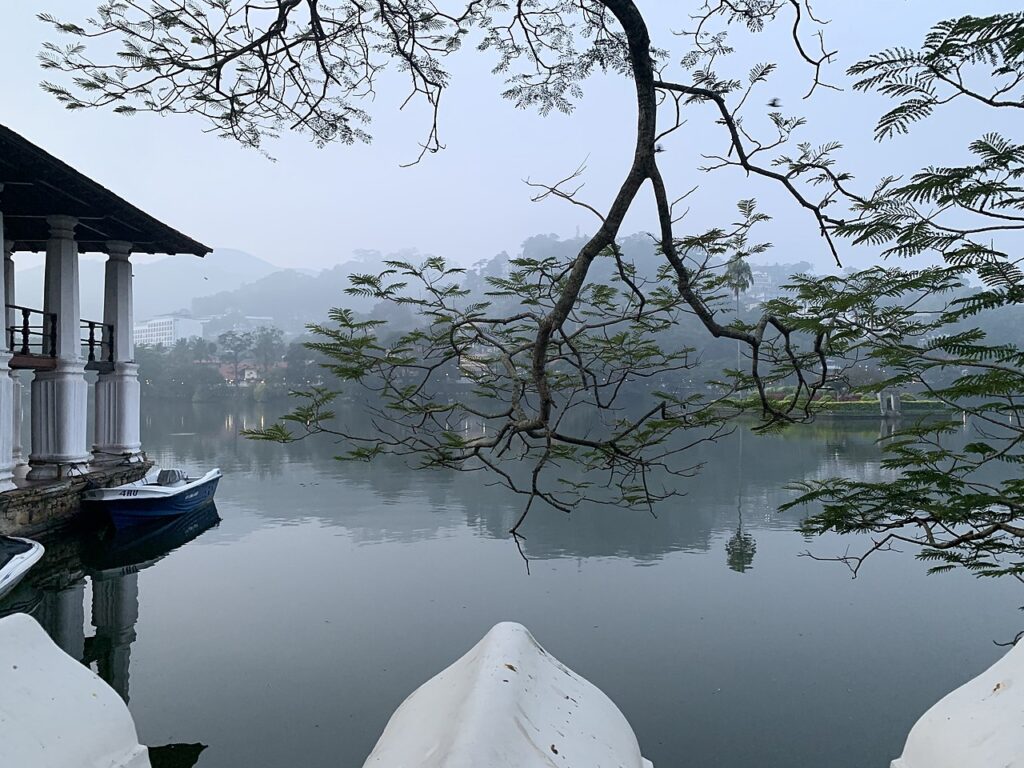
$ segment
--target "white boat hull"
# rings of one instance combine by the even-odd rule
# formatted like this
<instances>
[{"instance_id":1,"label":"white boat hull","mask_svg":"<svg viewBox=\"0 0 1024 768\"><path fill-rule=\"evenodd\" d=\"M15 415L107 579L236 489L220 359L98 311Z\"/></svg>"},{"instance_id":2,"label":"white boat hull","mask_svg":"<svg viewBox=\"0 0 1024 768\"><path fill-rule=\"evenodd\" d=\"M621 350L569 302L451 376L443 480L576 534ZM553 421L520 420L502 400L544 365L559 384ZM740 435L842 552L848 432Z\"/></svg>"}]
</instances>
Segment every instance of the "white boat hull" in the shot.
<instances>
[{"instance_id":1,"label":"white boat hull","mask_svg":"<svg viewBox=\"0 0 1024 768\"><path fill-rule=\"evenodd\" d=\"M21 554L16 555L0 568L0 600L13 590L29 571L42 557L45 552L44 546L32 540L15 537L8 537L29 545L29 550Z\"/></svg>"},{"instance_id":2,"label":"white boat hull","mask_svg":"<svg viewBox=\"0 0 1024 768\"><path fill-rule=\"evenodd\" d=\"M0 620L0 705L0 766L32 768L151 768L147 748L139 744L134 722L123 700L95 673L60 650L35 620L24 614L14 614Z\"/></svg>"},{"instance_id":3,"label":"white boat hull","mask_svg":"<svg viewBox=\"0 0 1024 768\"><path fill-rule=\"evenodd\" d=\"M653 768L642 756L636 737L625 717L604 693L548 654L522 625L501 622L459 660L414 691L394 713L363 768L599 768Z\"/></svg>"}]
</instances>

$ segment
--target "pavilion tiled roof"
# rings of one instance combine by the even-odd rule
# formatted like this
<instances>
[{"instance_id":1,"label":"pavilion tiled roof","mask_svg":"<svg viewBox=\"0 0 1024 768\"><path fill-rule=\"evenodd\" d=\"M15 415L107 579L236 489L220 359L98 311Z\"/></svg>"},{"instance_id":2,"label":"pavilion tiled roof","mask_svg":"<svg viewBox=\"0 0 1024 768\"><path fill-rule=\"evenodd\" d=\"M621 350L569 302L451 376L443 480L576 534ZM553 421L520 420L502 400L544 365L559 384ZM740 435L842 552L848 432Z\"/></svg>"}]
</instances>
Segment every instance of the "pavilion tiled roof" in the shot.
<instances>
[{"instance_id":1,"label":"pavilion tiled roof","mask_svg":"<svg viewBox=\"0 0 1024 768\"><path fill-rule=\"evenodd\" d=\"M79 219L76 236L80 252L103 252L107 241L118 240L132 242L134 252L157 254L192 254L202 257L213 249L161 222L8 128L0 125L0 208L3 214L4 239L15 241L15 251L45 251L48 234L47 215L69 215Z\"/></svg>"}]
</instances>

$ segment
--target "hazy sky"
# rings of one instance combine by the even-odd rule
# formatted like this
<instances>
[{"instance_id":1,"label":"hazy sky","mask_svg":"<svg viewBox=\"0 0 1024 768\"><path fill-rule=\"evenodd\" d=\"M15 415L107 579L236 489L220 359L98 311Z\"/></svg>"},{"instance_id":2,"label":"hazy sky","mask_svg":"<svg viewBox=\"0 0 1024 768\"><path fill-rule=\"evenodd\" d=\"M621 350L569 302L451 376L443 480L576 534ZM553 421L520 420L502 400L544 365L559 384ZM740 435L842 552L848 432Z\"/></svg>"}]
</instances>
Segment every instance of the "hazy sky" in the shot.
<instances>
[{"instance_id":1,"label":"hazy sky","mask_svg":"<svg viewBox=\"0 0 1024 768\"><path fill-rule=\"evenodd\" d=\"M6 0L0 12L1 121L162 220L212 246L240 248L283 266L325 267L346 259L354 249L395 250L412 247L468 264L506 250L514 254L525 237L548 232L566 236L594 230L593 216L563 202L532 203L523 179L556 180L587 159L585 198L599 208L607 206L631 160L635 117L629 82L603 76L584 83L585 96L571 116L520 111L500 97L501 79L490 74L491 55L468 47L450 61L453 79L440 122L447 150L410 169L398 165L414 157L425 126L422 110L397 111L405 86L382 91L372 106L374 142L369 145L317 147L299 136L289 136L268 146L277 163L203 131L204 123L192 117L119 116L100 111L68 112L37 86L44 76L35 58L42 42L54 34L34 17L41 10L79 21L96 7L90 0L52 0L46 3ZM811 73L796 60L786 36L788 22L765 34L753 37L736 30L733 42L743 53L721 73L743 76L751 63L779 60L781 69L757 95L754 106L780 97L784 113L809 118L798 139L818 143L835 139L844 142L843 161L866 188L882 174L912 170L934 158L939 145L960 156L967 141L997 125L977 123L982 112L967 105L946 111L906 137L879 146L870 140L873 121L889 103L876 96L853 93L843 72L850 63L878 49L898 44L917 45L932 22L950 16L1018 8L1019 2L987 0L817 0L816 14L830 19L825 40L840 53L827 78L848 87L842 95L822 89L809 101L801 101ZM679 231L696 231L731 222L736 199L755 196L776 219L761 234L776 244L767 261L808 260L825 269L828 257L811 218L766 182L747 180L733 169L708 175L693 172L701 152L722 152L727 144L709 106L691 107L687 125L666 143L661 165L676 195L699 183L689 216ZM655 44L682 51L671 31L690 27L688 17L700 0L641 0ZM650 197L643 192L622 233L647 230L654 224ZM866 253L849 261L862 264L871 257ZM755 109L747 126L757 128Z\"/></svg>"}]
</instances>

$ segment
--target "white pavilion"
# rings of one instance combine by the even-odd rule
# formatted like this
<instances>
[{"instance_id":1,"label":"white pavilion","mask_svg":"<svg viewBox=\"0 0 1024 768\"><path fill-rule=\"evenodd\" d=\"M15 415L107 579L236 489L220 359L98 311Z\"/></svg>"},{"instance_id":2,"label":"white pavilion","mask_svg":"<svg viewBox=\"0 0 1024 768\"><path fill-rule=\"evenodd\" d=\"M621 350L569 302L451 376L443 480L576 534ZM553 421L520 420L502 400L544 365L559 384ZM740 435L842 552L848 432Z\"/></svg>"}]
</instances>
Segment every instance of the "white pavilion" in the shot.
<instances>
[{"instance_id":1,"label":"white pavilion","mask_svg":"<svg viewBox=\"0 0 1024 768\"><path fill-rule=\"evenodd\" d=\"M0 124L0 242L3 246L4 269L0 271L0 295L5 296L6 312L4 343L0 343L0 492L16 489L15 476L27 473L27 481L63 478L142 460L140 437L140 394L133 340L132 253L205 255L212 249L165 225ZM96 321L80 317L79 254L106 253L103 317ZM44 293L41 309L17 302L14 263L18 252L45 252ZM32 370L29 445L23 447L20 370ZM96 370L93 445L88 445L88 370Z\"/></svg>"}]
</instances>

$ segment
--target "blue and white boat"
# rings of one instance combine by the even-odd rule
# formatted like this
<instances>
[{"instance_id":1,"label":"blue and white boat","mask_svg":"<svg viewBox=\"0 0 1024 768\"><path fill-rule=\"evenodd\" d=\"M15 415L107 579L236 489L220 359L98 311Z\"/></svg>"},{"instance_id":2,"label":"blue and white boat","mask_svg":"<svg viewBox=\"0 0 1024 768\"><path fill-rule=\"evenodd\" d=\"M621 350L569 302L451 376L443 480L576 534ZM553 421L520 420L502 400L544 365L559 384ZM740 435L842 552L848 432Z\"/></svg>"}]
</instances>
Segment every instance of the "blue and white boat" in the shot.
<instances>
[{"instance_id":1,"label":"blue and white boat","mask_svg":"<svg viewBox=\"0 0 1024 768\"><path fill-rule=\"evenodd\" d=\"M182 516L211 502L222 474L216 467L200 477L190 477L181 469L163 469L156 473L151 473L141 480L111 488L95 489L83 493L83 502L86 506L106 512L118 528L157 519Z\"/></svg>"},{"instance_id":2,"label":"blue and white boat","mask_svg":"<svg viewBox=\"0 0 1024 768\"><path fill-rule=\"evenodd\" d=\"M0 536L0 599L10 593L37 561L41 559L45 551L42 545L33 540L17 537Z\"/></svg>"}]
</instances>

